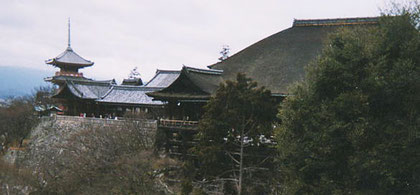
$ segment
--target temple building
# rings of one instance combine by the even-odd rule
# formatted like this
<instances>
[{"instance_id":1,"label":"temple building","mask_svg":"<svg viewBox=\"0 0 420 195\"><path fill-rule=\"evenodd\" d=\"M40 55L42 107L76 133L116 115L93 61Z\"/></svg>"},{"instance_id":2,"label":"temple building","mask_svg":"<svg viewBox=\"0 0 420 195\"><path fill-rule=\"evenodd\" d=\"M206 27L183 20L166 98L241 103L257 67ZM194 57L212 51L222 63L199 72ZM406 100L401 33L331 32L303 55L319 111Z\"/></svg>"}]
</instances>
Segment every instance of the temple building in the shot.
<instances>
[{"instance_id":1,"label":"temple building","mask_svg":"<svg viewBox=\"0 0 420 195\"><path fill-rule=\"evenodd\" d=\"M169 114L166 120L159 120L158 130L162 136L162 142L159 146L172 156L177 156L185 159L189 157L187 152L194 144L194 136L197 132L199 120L204 112L203 107L215 93L220 83L230 80L235 80L238 73L243 73L258 83L259 86L263 86L271 91L272 95L279 103L290 94L287 89L292 84L302 80L305 76L305 67L312 65L322 51L330 34L342 28L367 27L378 24L378 18L346 18L342 19L310 20L294 20L292 27L272 35L246 48L221 62L208 66L209 69L199 69L184 66L176 80L164 88L147 94L157 100L167 103L166 107Z\"/></svg>"},{"instance_id":2,"label":"temple building","mask_svg":"<svg viewBox=\"0 0 420 195\"><path fill-rule=\"evenodd\" d=\"M48 64L60 68L60 70L54 74L56 75L45 79L45 80L51 82L60 86L64 84L66 80L91 80L84 77L82 73L79 73L79 69L92 66L94 62L85 59L79 55L71 49L70 34L70 20L68 24L69 25L68 30L68 43L67 47L65 51L54 58L46 60L46 64Z\"/></svg>"},{"instance_id":3,"label":"temple building","mask_svg":"<svg viewBox=\"0 0 420 195\"><path fill-rule=\"evenodd\" d=\"M369 17L367 18L352 18L332 19L310 20L294 20L292 27L279 32L268 37L248 47L228 58L215 64L208 66L209 70L198 69L183 67L180 76L171 84L167 87L161 90L147 93L156 100L168 102L168 109L173 113L171 118L178 119L183 119L187 118L197 120L201 117L202 107L214 93L220 83L229 80L235 80L237 73L243 73L258 83L259 86L263 86L272 91L272 96L280 102L285 97L289 95L287 89L290 85L303 79L305 75L305 67L311 65L320 54L327 40L329 34L343 28L366 27L378 24L379 17Z\"/></svg>"},{"instance_id":4,"label":"temple building","mask_svg":"<svg viewBox=\"0 0 420 195\"><path fill-rule=\"evenodd\" d=\"M219 85L223 81L222 77L223 71L219 70L207 70L188 67L184 66L180 72L180 75L169 85L165 88L147 93L150 96L154 98L154 100L159 100L167 103L167 110L170 119L195 120L199 120L204 111L203 107L217 89Z\"/></svg>"},{"instance_id":5,"label":"temple building","mask_svg":"<svg viewBox=\"0 0 420 195\"><path fill-rule=\"evenodd\" d=\"M220 84L227 80L234 80L238 73L243 73L257 82L259 86L263 86L272 91L272 96L280 102L285 97L289 95L287 89L291 84L302 80L305 76L305 67L311 65L321 53L329 34L343 28L368 27L377 25L379 20L378 16L368 18L352 18L309 20L294 20L292 27L279 32L259 41L228 58L220 62L208 66L209 69L201 69L184 66L180 71L157 70L156 74L147 84L138 78L125 79L121 85L117 85L115 80L97 81L84 77L79 70L93 65L94 63L79 56L70 46L70 30L67 50L55 58L46 61L47 64L60 68L59 72L45 80L60 85L54 97L61 105L60 109L64 110L64 114L71 115L78 115L82 113L97 116L111 113L120 116L127 112L159 110L159 118L165 118L175 120L199 120L203 112L203 107L215 92ZM166 112L161 111L165 107Z\"/></svg>"},{"instance_id":6,"label":"temple building","mask_svg":"<svg viewBox=\"0 0 420 195\"><path fill-rule=\"evenodd\" d=\"M92 66L94 62L85 59L79 55L71 48L70 41L70 22L69 24L68 45L66 50L55 58L46 60L46 64L61 68L54 76L46 78L45 81L58 85L58 88L52 97L56 102L65 115L97 117L114 116L120 117L129 112L139 112L141 111L154 114L154 117L162 116L166 115L163 109L165 103L161 101L153 101L146 93L163 89L173 82L179 75L180 71L174 71L158 70L152 80L144 85L140 78L136 78L124 79L122 85L118 85L114 79L102 81L97 81L83 76L79 69Z\"/></svg>"}]
</instances>

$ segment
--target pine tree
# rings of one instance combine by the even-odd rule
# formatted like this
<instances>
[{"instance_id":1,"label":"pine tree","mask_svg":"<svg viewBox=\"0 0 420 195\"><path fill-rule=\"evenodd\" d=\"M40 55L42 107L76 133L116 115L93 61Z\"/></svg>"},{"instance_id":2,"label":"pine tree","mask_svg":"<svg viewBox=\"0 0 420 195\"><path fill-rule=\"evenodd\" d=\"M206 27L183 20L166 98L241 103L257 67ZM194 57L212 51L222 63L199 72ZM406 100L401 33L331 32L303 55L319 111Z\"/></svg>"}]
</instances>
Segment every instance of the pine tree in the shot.
<instances>
[{"instance_id":1,"label":"pine tree","mask_svg":"<svg viewBox=\"0 0 420 195\"><path fill-rule=\"evenodd\" d=\"M228 81L220 86L215 95L205 107L206 111L200 123L199 132L197 136L199 143L193 150L193 154L197 156L196 166L194 167L198 169L195 180L200 181L223 181L228 184L225 187L225 193L235 193L266 190L262 185L266 180L267 169L271 164L273 159L271 153L273 150L269 141L273 131L273 123L276 116L277 110L276 102L272 99L270 91L262 87L258 89L256 83L242 74L238 74L236 82Z\"/></svg>"},{"instance_id":2,"label":"pine tree","mask_svg":"<svg viewBox=\"0 0 420 195\"><path fill-rule=\"evenodd\" d=\"M416 137L420 131L420 56L419 7L417 7L417 13L403 8L399 16L382 16L378 26L343 30L331 36L329 43L303 82L293 87L291 91L294 95L287 98L283 104L279 114L282 124L276 129L279 155L278 160L282 171L283 190L288 193L333 194L416 194L420 193L420 137Z\"/></svg>"}]
</instances>

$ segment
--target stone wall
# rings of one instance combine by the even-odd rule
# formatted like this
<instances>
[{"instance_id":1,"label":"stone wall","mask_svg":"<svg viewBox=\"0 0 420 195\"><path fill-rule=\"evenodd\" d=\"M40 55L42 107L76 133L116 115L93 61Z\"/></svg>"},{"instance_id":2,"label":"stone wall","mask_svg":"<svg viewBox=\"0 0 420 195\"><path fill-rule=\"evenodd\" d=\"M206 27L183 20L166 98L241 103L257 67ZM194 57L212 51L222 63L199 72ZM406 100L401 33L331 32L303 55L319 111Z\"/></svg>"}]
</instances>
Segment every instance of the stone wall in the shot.
<instances>
[{"instance_id":1,"label":"stone wall","mask_svg":"<svg viewBox=\"0 0 420 195\"><path fill-rule=\"evenodd\" d=\"M37 181L37 185L44 185L41 173L45 173L45 168L52 169L51 164L57 168L59 163L74 163L74 159L70 159L68 155L64 155L67 148L62 146L78 147L83 146L84 139L79 139L83 142L77 142L71 139L75 137L81 138L91 135L95 137L107 136L107 132L115 130L118 131L117 137L126 131L129 136L138 131L138 139L135 137L136 140L144 140L145 145L151 147L154 143L157 130L157 121L153 120L120 120L78 117L68 116L54 116L52 117L43 117L38 125L31 132L26 146L19 148L9 148L4 155L0 157L5 161L8 166L15 167L20 170L28 170L34 178L27 177ZM23 182L19 183L14 182L5 176L12 176L17 177L12 174L7 175L5 172L2 177L0 173L0 194L28 194L33 190L31 184ZM91 134L99 131L105 134ZM96 147L102 147L99 143ZM103 127L103 129L97 129Z\"/></svg>"},{"instance_id":2,"label":"stone wall","mask_svg":"<svg viewBox=\"0 0 420 195\"><path fill-rule=\"evenodd\" d=\"M157 121L144 119L136 120L124 120L106 119L85 117L69 116L59 116L46 117L42 117L38 126L32 130L29 139L28 138L29 144L24 148L10 148L2 158L7 162L18 165L23 163L25 167L37 161L37 158L42 157L42 153L49 150L56 150L56 145L58 144L65 143L67 139L73 134L78 132L79 130L91 127L106 127L112 129L113 127L118 128L130 127L134 126L138 129L145 132L144 135L147 137L150 144L154 144L157 127Z\"/></svg>"},{"instance_id":3,"label":"stone wall","mask_svg":"<svg viewBox=\"0 0 420 195\"><path fill-rule=\"evenodd\" d=\"M152 130L157 128L157 121L155 120L142 119L130 120L122 119L118 120L114 119L96 118L88 117L68 116L56 115L55 116L49 117L42 117L41 120L43 121L47 121L52 120L62 125L71 124L88 125L109 126L120 126L124 125L128 122L133 122L139 124L143 127L145 128L149 128Z\"/></svg>"}]
</instances>

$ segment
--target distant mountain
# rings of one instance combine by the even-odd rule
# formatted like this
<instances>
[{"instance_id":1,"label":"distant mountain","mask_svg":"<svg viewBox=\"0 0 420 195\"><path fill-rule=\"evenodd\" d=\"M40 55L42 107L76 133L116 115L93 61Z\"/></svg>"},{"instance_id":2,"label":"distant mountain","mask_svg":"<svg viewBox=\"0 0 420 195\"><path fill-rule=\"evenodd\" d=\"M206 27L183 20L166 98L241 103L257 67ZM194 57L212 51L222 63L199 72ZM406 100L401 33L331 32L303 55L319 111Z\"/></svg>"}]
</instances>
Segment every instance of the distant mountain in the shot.
<instances>
[{"instance_id":1,"label":"distant mountain","mask_svg":"<svg viewBox=\"0 0 420 195\"><path fill-rule=\"evenodd\" d=\"M8 103L6 100L0 98L0 108L3 107L7 107Z\"/></svg>"},{"instance_id":2,"label":"distant mountain","mask_svg":"<svg viewBox=\"0 0 420 195\"><path fill-rule=\"evenodd\" d=\"M43 80L43 79L49 76L53 76L53 71L45 71L31 68L21 67L0 66L0 98L4 98L12 96L20 96L30 94L34 91L34 88L41 86L45 86L50 85Z\"/></svg>"}]
</instances>

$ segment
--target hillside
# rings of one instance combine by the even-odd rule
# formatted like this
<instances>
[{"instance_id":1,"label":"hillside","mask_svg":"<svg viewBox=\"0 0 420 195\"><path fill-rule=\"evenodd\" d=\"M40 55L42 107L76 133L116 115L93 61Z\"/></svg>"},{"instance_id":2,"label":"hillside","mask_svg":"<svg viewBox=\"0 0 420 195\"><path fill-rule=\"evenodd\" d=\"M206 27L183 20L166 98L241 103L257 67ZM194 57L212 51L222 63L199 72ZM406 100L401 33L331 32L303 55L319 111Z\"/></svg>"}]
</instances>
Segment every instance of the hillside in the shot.
<instances>
[{"instance_id":1,"label":"hillside","mask_svg":"<svg viewBox=\"0 0 420 195\"><path fill-rule=\"evenodd\" d=\"M22 67L0 66L0 98L4 98L12 96L19 96L29 94L33 92L34 88L41 86L49 85L43 79L46 77L53 75L53 72L30 68Z\"/></svg>"},{"instance_id":2,"label":"hillside","mask_svg":"<svg viewBox=\"0 0 420 195\"><path fill-rule=\"evenodd\" d=\"M42 118L40 122L30 133L22 148L10 147L4 155L0 155L0 194L172 194L174 186L170 190L163 173L167 174L172 173L164 168L178 165L176 161L171 159L158 157L153 154L153 147L155 135L157 128L157 121L151 120L112 120L93 118L86 118L63 116L58 116L47 118Z\"/></svg>"}]
</instances>

